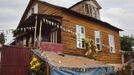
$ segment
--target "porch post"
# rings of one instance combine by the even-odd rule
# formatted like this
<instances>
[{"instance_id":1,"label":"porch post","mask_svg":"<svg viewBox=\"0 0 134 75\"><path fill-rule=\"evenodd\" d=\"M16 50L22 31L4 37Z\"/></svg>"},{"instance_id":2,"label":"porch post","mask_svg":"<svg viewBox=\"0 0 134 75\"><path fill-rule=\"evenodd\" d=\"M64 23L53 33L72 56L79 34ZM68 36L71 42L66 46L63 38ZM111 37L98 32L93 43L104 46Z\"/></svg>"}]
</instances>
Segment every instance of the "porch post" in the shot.
<instances>
[{"instance_id":1,"label":"porch post","mask_svg":"<svg viewBox=\"0 0 134 75\"><path fill-rule=\"evenodd\" d=\"M34 47L36 47L36 43L37 39L36 37L37 31L37 15L35 18L35 25L34 38Z\"/></svg>"},{"instance_id":2,"label":"porch post","mask_svg":"<svg viewBox=\"0 0 134 75\"><path fill-rule=\"evenodd\" d=\"M40 47L41 40L42 34L42 18L40 21L40 25L39 34L39 38L38 47Z\"/></svg>"},{"instance_id":3,"label":"porch post","mask_svg":"<svg viewBox=\"0 0 134 75\"><path fill-rule=\"evenodd\" d=\"M123 65L125 61L124 58L124 53L122 53L122 63Z\"/></svg>"}]
</instances>

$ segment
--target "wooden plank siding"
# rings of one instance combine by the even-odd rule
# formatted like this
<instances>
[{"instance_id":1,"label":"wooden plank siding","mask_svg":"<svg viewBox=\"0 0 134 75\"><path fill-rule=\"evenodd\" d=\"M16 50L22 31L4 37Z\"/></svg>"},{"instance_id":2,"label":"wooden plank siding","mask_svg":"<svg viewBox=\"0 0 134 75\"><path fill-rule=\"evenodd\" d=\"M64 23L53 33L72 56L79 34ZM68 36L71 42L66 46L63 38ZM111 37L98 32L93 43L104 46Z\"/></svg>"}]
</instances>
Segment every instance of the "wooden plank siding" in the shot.
<instances>
[{"instance_id":1,"label":"wooden plank siding","mask_svg":"<svg viewBox=\"0 0 134 75\"><path fill-rule=\"evenodd\" d=\"M61 16L62 15L61 10L56 9L58 8L52 7L49 5L43 5L45 4L40 2L38 3L39 5L39 14L43 14L52 15Z\"/></svg>"},{"instance_id":2,"label":"wooden plank siding","mask_svg":"<svg viewBox=\"0 0 134 75\"><path fill-rule=\"evenodd\" d=\"M71 26L73 27L69 29L71 30L75 30L75 28L76 24L80 25L85 26L86 33L86 37L91 37L89 38L96 39L94 38L95 36L94 31L97 30L101 31L101 37L102 43L108 46L109 45L108 38L108 34L110 34L114 35L115 39L115 43L116 53L110 53L109 49L107 48L103 48L103 50L99 55L97 59L101 61L102 61L110 63L121 63L121 53L119 52L120 48L120 42L119 33L115 31L102 26L96 23L95 23L81 19L78 18L72 15L65 13L64 17L63 18L63 26L64 24L64 19L66 22L66 19L70 20L68 24L65 25L70 26ZM84 51L82 50L77 49L76 46L76 41L75 34L73 40L68 38L68 37L72 38L73 37L69 37L73 34L67 34L66 32L62 32L62 36L63 40L62 39L64 46L65 47L67 48L64 49L64 53L71 54L80 54L80 55L84 53ZM64 36L65 35L67 36Z\"/></svg>"},{"instance_id":3,"label":"wooden plank siding","mask_svg":"<svg viewBox=\"0 0 134 75\"><path fill-rule=\"evenodd\" d=\"M86 33L86 37L91 37L89 38L95 39L94 36L95 38L94 34L95 36L94 32L95 30L99 30L101 33L101 39L103 44L109 46L108 35L109 34L110 34L114 35L115 41L115 43L116 53L110 53L109 49L105 47L103 47L102 53L101 51L97 59L98 60L102 61L106 63L116 64L120 64L121 62L120 44L120 41L119 32L111 29L102 25L101 25L98 23L93 22L79 17L73 15L59 9L52 6L46 5L42 3L39 3L39 13L42 14L54 15L63 17L62 22L62 26L64 26L73 31L75 31L75 27L77 24L83 26L85 26ZM64 49L63 51L66 55L67 54L84 55L84 50L80 49L77 49L76 46L76 35L74 35L70 33L63 31L61 33L62 38L62 42Z\"/></svg>"}]
</instances>

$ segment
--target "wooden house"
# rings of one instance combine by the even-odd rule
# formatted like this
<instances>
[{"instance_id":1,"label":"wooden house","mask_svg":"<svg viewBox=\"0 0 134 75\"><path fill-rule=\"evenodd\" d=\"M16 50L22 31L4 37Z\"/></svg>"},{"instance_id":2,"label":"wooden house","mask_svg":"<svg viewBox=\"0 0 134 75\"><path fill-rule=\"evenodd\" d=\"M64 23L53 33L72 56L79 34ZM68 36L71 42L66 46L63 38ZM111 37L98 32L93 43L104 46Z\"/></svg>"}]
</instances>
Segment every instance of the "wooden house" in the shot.
<instances>
[{"instance_id":1,"label":"wooden house","mask_svg":"<svg viewBox=\"0 0 134 75\"><path fill-rule=\"evenodd\" d=\"M85 46L82 39L87 37L93 39L95 42L100 51L99 56L98 54L97 60L105 63L117 65L122 63L120 49L120 40L119 31L123 31L122 30L116 27L115 27L108 23L104 22L100 20L100 12L101 7L96 0L83 0L74 5L69 8L66 8L58 6L48 3L44 1L36 0L30 0L30 1L25 11L17 28L15 32L14 33L15 38L16 36L15 42L16 40L15 44L18 46L25 46L32 47L41 46L42 44L46 45L47 44L52 45L55 47L53 48L63 47L60 52L64 54L68 54L75 55L84 56L85 50Z\"/></svg>"}]
</instances>

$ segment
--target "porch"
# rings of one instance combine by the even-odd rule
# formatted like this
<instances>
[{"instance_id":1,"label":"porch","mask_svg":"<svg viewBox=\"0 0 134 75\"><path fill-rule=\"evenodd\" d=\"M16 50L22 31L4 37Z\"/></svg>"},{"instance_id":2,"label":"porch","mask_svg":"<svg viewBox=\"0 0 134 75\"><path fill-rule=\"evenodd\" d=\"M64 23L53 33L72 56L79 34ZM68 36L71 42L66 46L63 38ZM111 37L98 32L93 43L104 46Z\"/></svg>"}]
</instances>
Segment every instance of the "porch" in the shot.
<instances>
[{"instance_id":1,"label":"porch","mask_svg":"<svg viewBox=\"0 0 134 75\"><path fill-rule=\"evenodd\" d=\"M58 16L54 16L41 14L35 14L31 15L28 19L25 20L19 25L14 33L15 38L16 36L15 45L22 47L32 47L36 48L40 46L41 42L46 42L50 44L50 43L55 44L60 44L61 42L61 27L60 29L62 18Z\"/></svg>"}]
</instances>

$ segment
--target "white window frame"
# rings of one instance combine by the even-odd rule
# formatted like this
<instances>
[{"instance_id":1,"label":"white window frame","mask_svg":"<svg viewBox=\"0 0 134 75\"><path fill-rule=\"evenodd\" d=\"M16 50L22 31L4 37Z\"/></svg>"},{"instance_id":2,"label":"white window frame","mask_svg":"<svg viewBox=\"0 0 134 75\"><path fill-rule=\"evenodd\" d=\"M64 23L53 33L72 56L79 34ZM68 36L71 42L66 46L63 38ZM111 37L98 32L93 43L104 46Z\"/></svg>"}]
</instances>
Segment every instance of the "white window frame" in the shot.
<instances>
[{"instance_id":1,"label":"white window frame","mask_svg":"<svg viewBox=\"0 0 134 75\"><path fill-rule=\"evenodd\" d=\"M83 38L84 40L85 38L85 27L84 26L76 25L76 47L81 49L85 49L85 46ZM82 30L83 28L83 32Z\"/></svg>"},{"instance_id":2,"label":"white window frame","mask_svg":"<svg viewBox=\"0 0 134 75\"><path fill-rule=\"evenodd\" d=\"M102 51L102 45L101 36L101 32L99 31L94 31L95 35L95 43L98 48L97 44L98 45L100 46L99 50ZM99 39L99 42L97 42L97 39Z\"/></svg>"},{"instance_id":3,"label":"white window frame","mask_svg":"<svg viewBox=\"0 0 134 75\"><path fill-rule=\"evenodd\" d=\"M110 53L115 53L116 52L115 49L115 42L114 35L109 34L108 36L109 42L109 49ZM111 50L112 49L114 50Z\"/></svg>"}]
</instances>

